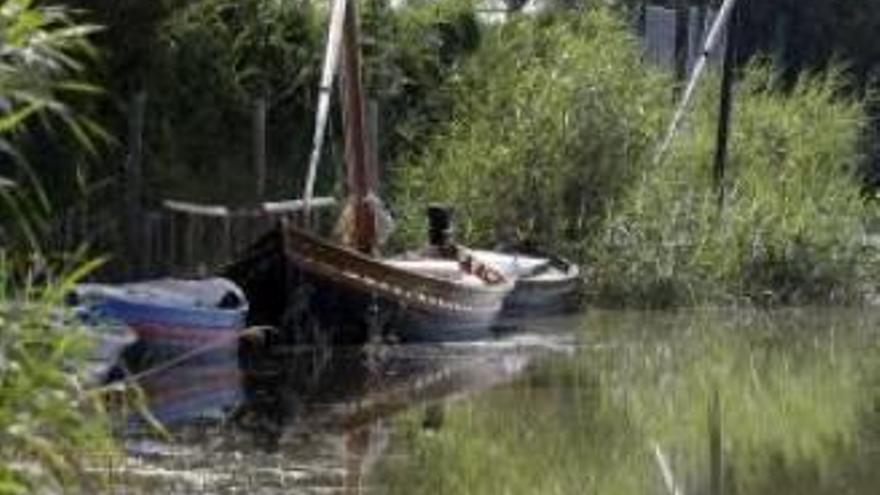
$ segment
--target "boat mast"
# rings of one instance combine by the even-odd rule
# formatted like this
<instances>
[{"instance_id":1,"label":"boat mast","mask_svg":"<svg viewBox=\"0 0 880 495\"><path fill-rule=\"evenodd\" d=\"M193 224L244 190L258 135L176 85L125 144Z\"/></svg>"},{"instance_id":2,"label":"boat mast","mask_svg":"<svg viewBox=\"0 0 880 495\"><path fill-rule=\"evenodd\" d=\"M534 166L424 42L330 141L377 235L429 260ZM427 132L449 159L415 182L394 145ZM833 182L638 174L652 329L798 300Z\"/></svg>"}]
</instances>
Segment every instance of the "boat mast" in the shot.
<instances>
[{"instance_id":1,"label":"boat mast","mask_svg":"<svg viewBox=\"0 0 880 495\"><path fill-rule=\"evenodd\" d=\"M367 254L372 254L376 247L375 211L369 199L374 189L370 179L376 175L371 173L366 128L366 115L360 54L357 0L348 0L343 29L341 78L346 161L349 198L353 206L353 224L352 247Z\"/></svg>"}]
</instances>

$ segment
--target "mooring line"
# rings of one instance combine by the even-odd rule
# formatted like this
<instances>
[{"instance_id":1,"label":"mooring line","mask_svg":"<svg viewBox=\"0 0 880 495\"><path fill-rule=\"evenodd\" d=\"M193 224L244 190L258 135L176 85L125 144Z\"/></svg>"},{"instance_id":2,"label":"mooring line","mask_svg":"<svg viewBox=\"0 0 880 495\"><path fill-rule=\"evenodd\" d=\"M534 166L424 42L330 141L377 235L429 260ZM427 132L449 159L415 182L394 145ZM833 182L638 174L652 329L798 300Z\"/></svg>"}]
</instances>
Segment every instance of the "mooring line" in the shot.
<instances>
[{"instance_id":1,"label":"mooring line","mask_svg":"<svg viewBox=\"0 0 880 495\"><path fill-rule=\"evenodd\" d=\"M261 335L265 332L274 328L267 326L256 326L250 327L234 335L225 337L201 346L140 372L133 374L127 374L123 379L106 384L91 390L93 392L100 393L129 385L142 379L167 370L210 351L228 344L233 341L240 339Z\"/></svg>"}]
</instances>

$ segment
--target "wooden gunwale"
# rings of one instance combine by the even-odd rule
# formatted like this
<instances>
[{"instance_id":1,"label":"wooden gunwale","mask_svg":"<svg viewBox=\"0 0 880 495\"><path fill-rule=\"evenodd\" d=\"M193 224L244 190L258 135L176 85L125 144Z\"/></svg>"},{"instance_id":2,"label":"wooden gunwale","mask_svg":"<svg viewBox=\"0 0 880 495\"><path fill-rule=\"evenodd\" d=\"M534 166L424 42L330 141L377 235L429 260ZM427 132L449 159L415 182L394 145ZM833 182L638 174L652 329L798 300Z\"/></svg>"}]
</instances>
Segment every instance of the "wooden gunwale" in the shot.
<instances>
[{"instance_id":1,"label":"wooden gunwale","mask_svg":"<svg viewBox=\"0 0 880 495\"><path fill-rule=\"evenodd\" d=\"M451 281L394 267L363 254L328 242L288 224L284 229L285 255L299 267L351 289L383 296L388 299L428 311L458 314L487 313L498 311L502 306L504 297L514 288L510 281L478 287L470 287Z\"/></svg>"}]
</instances>

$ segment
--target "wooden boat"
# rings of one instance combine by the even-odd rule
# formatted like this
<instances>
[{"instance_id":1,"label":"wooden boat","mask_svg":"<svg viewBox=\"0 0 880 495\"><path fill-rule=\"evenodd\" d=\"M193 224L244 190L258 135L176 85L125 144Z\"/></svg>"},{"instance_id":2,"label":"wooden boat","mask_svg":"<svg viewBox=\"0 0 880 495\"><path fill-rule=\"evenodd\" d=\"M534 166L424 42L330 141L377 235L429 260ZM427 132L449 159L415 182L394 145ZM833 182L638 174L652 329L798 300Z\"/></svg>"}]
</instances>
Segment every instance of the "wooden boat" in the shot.
<instances>
[{"instance_id":1,"label":"wooden boat","mask_svg":"<svg viewBox=\"0 0 880 495\"><path fill-rule=\"evenodd\" d=\"M461 340L488 336L493 322L502 309L505 298L513 288L512 282L497 270L461 252L461 257L453 260L429 257L407 260L390 260L377 258L333 244L301 230L289 226L283 230L285 255L319 290L316 299L334 292L336 306L324 307L322 313L371 315L402 339L411 341ZM378 322L363 321L367 326ZM445 270L437 270L438 265L444 266Z\"/></svg>"},{"instance_id":2,"label":"wooden boat","mask_svg":"<svg viewBox=\"0 0 880 495\"><path fill-rule=\"evenodd\" d=\"M579 266L561 257L479 250L474 250L470 252L475 258L495 267L515 282L514 290L505 298L503 315L507 317L540 316L565 312L574 308L577 302L577 293L580 281L580 271Z\"/></svg>"},{"instance_id":3,"label":"wooden boat","mask_svg":"<svg viewBox=\"0 0 880 495\"><path fill-rule=\"evenodd\" d=\"M163 279L134 283L114 285L104 284L81 284L75 289L79 306L86 307L96 320L124 324L136 332L142 352L156 359L171 358L196 349L216 347L216 352L204 353L199 359L235 359L238 333L244 328L247 309L247 301L240 289L230 281L221 278L198 280Z\"/></svg>"},{"instance_id":4,"label":"wooden boat","mask_svg":"<svg viewBox=\"0 0 880 495\"><path fill-rule=\"evenodd\" d=\"M486 336L501 308L505 297L513 288L512 282L500 272L449 244L436 244L434 252L403 263L387 260L378 255L381 213L380 202L376 196L375 164L368 149L357 27L356 1L336 0L333 6L316 125L315 140L303 197L306 210L301 221L287 220L280 227L281 260L287 277L281 289L286 295L283 310L276 301L274 315L264 313L264 304L257 310L252 323L265 324L279 323L296 334L296 341L321 340L304 334L314 334L312 327L320 326L322 331L335 330L334 342L355 343L391 329L403 340L454 340ZM348 198L339 224L346 226L339 242L322 238L309 227L309 210L317 162L320 152L336 61L341 55ZM241 283L253 302L266 296L267 279L253 278L240 264L228 273ZM435 262L453 260L453 269L442 273L432 270ZM250 260L258 264L266 261L250 256ZM305 287L311 287L311 294L305 294Z\"/></svg>"}]
</instances>

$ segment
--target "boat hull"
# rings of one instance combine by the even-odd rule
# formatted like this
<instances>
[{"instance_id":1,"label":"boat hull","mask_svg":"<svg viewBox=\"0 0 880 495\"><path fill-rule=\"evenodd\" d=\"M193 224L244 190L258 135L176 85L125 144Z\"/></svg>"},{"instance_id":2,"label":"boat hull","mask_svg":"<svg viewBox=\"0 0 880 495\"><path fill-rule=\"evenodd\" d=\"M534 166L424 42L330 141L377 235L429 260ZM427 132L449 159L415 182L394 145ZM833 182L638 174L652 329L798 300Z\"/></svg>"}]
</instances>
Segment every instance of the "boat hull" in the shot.
<instances>
[{"instance_id":1,"label":"boat hull","mask_svg":"<svg viewBox=\"0 0 880 495\"><path fill-rule=\"evenodd\" d=\"M190 359L202 362L227 361L237 359L238 336L245 326L246 310L245 303L233 308L214 307L191 299L179 293L181 287L171 290L173 282L158 281L116 286L84 285L79 289L91 312L100 319L126 325L136 333L139 341L128 355L136 355L137 360L150 362L175 358L188 353L197 353ZM176 283L186 288L199 287L200 281L181 281ZM230 290L237 289L230 285Z\"/></svg>"},{"instance_id":2,"label":"boat hull","mask_svg":"<svg viewBox=\"0 0 880 495\"><path fill-rule=\"evenodd\" d=\"M405 341L442 341L490 338L492 326L502 309L504 300L513 288L510 282L501 282L491 285L467 285L414 272L330 243L289 225L283 229L285 258L319 288L316 307L321 308L321 299L338 299L343 303L320 312L325 316L347 315L354 317L364 329L357 337L366 338L389 333Z\"/></svg>"},{"instance_id":3,"label":"boat hull","mask_svg":"<svg viewBox=\"0 0 880 495\"><path fill-rule=\"evenodd\" d=\"M534 316L545 316L567 312L577 307L580 278L580 271L577 265L559 257L542 257L513 253L504 253L488 251L474 251L474 255L497 267L508 276L516 280L514 290L505 298L502 316L506 318L520 318Z\"/></svg>"},{"instance_id":4,"label":"boat hull","mask_svg":"<svg viewBox=\"0 0 880 495\"><path fill-rule=\"evenodd\" d=\"M291 225L284 225L280 230L271 232L253 247L252 254L229 268L225 273L242 287L251 303L252 313L249 323L253 325L271 325L283 328L288 339L300 343L361 344L376 338L386 337L409 342L484 339L492 336L492 328L502 309L504 299L514 287L511 282L503 282L490 285L461 284L413 272L326 241Z\"/></svg>"}]
</instances>

